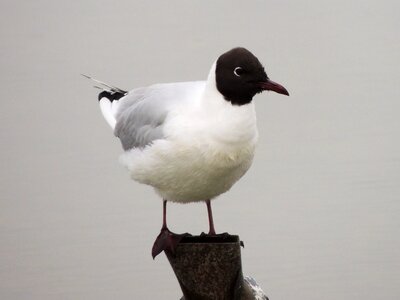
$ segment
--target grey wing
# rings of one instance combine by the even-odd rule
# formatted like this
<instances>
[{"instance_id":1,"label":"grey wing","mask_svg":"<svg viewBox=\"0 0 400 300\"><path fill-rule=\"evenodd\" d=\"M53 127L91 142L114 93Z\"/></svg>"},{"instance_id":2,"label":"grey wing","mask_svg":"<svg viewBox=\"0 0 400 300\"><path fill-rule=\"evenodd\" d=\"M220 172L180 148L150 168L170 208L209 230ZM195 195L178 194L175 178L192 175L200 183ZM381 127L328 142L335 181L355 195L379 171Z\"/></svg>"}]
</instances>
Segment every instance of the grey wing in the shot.
<instances>
[{"instance_id":1,"label":"grey wing","mask_svg":"<svg viewBox=\"0 0 400 300\"><path fill-rule=\"evenodd\" d=\"M154 140L163 138L163 125L168 113L167 107L159 105L159 101L154 97L153 93L145 88L141 88L133 91L120 103L116 117L116 125L113 133L120 139L124 150L128 150L132 148L141 148L149 144Z\"/></svg>"}]
</instances>

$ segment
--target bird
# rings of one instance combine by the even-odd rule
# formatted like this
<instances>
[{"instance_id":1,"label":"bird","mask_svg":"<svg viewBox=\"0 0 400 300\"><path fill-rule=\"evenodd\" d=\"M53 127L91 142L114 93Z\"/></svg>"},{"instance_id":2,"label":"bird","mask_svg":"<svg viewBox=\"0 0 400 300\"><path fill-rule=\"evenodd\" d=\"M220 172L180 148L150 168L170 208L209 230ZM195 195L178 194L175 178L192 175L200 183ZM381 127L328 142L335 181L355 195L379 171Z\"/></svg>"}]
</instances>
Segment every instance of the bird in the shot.
<instances>
[{"instance_id":1,"label":"bird","mask_svg":"<svg viewBox=\"0 0 400 300\"><path fill-rule=\"evenodd\" d=\"M216 235L211 205L211 200L228 191L248 170L252 163L258 137L255 108L253 97L264 91L270 91L289 96L287 89L269 78L259 59L246 48L236 47L220 55L213 63L206 80L155 84L127 91L103 82L86 75L82 75L97 82L95 87L102 90L98 96L101 111L105 119L119 139L124 151L120 157L120 161L128 170L132 179L137 182L151 186L163 201L163 214L162 227L152 249L153 258L164 250L173 251L183 236L170 231L167 225L167 202L187 203L196 202L205 202L207 207L209 228L208 235Z\"/></svg>"}]
</instances>

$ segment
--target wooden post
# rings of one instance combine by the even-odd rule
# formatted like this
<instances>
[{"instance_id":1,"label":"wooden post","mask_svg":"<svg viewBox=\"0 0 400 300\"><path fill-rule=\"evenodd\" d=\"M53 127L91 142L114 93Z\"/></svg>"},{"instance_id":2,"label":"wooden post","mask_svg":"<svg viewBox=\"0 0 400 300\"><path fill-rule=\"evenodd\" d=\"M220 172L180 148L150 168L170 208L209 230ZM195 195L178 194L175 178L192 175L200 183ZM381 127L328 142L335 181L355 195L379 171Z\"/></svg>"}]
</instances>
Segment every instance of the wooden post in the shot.
<instances>
[{"instance_id":1,"label":"wooden post","mask_svg":"<svg viewBox=\"0 0 400 300\"><path fill-rule=\"evenodd\" d=\"M255 293L248 281L243 280L241 257L241 241L237 235L222 234L217 236L207 236L205 235L184 237L177 246L174 253L165 251L167 257L174 271L184 295L182 299L187 300L236 300L269 299L267 298L256 298Z\"/></svg>"}]
</instances>

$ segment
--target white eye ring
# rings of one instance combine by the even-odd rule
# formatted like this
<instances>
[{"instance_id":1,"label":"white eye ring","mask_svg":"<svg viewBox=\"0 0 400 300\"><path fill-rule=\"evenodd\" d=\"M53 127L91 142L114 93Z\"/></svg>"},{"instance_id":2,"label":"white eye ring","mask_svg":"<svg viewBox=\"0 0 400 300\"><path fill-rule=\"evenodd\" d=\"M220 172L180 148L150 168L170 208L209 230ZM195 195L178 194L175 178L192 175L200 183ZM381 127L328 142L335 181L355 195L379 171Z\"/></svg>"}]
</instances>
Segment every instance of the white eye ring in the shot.
<instances>
[{"instance_id":1,"label":"white eye ring","mask_svg":"<svg viewBox=\"0 0 400 300\"><path fill-rule=\"evenodd\" d=\"M234 70L234 74L239 77L240 77L243 70L243 68L241 67L236 67Z\"/></svg>"}]
</instances>

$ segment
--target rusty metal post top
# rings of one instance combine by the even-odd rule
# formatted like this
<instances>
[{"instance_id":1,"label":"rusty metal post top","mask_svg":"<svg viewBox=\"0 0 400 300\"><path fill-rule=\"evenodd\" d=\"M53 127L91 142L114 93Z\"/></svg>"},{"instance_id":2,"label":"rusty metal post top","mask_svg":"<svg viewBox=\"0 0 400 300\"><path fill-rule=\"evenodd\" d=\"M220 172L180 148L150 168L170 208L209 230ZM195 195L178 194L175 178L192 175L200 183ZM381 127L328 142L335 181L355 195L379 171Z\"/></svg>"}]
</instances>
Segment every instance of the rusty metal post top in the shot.
<instances>
[{"instance_id":1,"label":"rusty metal post top","mask_svg":"<svg viewBox=\"0 0 400 300\"><path fill-rule=\"evenodd\" d=\"M238 235L221 234L213 236L202 234L203 235L193 236L187 236L183 237L179 244L179 245L186 244L237 244L241 245L241 242Z\"/></svg>"},{"instance_id":2,"label":"rusty metal post top","mask_svg":"<svg viewBox=\"0 0 400 300\"><path fill-rule=\"evenodd\" d=\"M214 236L203 235L197 236L186 236L179 242L174 253L165 251L165 252L177 278L183 293L185 300L212 300L216 299L227 300L237 300L241 299L243 280L241 261L240 239L237 235L222 234Z\"/></svg>"}]
</instances>

